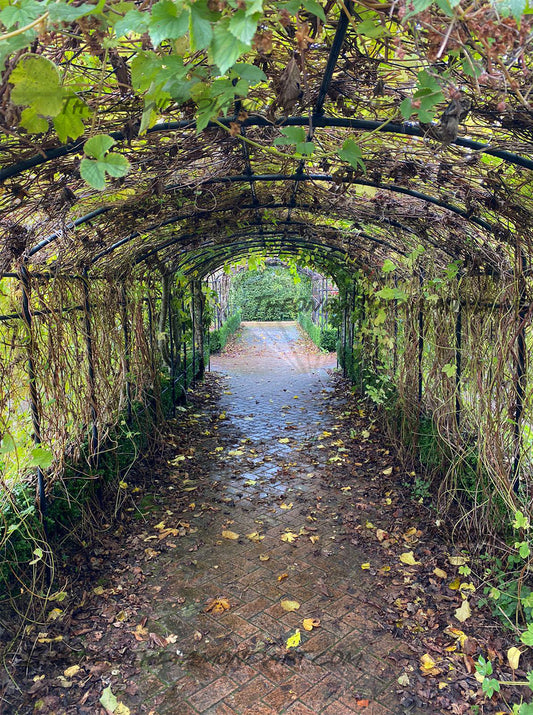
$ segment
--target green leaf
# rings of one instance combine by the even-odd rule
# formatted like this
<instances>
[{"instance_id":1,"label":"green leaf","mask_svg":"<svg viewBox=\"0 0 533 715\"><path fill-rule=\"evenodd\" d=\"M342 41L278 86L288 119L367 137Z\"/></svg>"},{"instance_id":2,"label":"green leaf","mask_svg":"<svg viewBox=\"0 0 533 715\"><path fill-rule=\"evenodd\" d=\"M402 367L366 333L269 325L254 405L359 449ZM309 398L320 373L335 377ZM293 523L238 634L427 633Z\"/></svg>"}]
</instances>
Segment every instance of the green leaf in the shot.
<instances>
[{"instance_id":1,"label":"green leaf","mask_svg":"<svg viewBox=\"0 0 533 715\"><path fill-rule=\"evenodd\" d=\"M112 713L117 709L118 703L116 696L113 694L110 686L107 686L103 691L100 699L100 703L104 708Z\"/></svg>"},{"instance_id":2,"label":"green leaf","mask_svg":"<svg viewBox=\"0 0 533 715\"><path fill-rule=\"evenodd\" d=\"M35 558L30 561L28 565L33 565L41 561L44 554L43 551L40 547L36 547L33 551L33 555Z\"/></svg>"},{"instance_id":3,"label":"green leaf","mask_svg":"<svg viewBox=\"0 0 533 715\"><path fill-rule=\"evenodd\" d=\"M0 454L7 454L16 451L16 445L13 438L10 434L7 433L3 435L2 440L0 444Z\"/></svg>"},{"instance_id":4,"label":"green leaf","mask_svg":"<svg viewBox=\"0 0 533 715\"><path fill-rule=\"evenodd\" d=\"M115 140L107 134L100 134L92 137L85 142L84 148L84 152L87 156L96 158L97 159L102 159L107 151L116 144Z\"/></svg>"},{"instance_id":5,"label":"green leaf","mask_svg":"<svg viewBox=\"0 0 533 715\"><path fill-rule=\"evenodd\" d=\"M85 3L82 3L76 6L64 3L55 2L47 5L47 8L49 12L50 21L53 23L65 22L69 23L94 12L96 6Z\"/></svg>"},{"instance_id":6,"label":"green leaf","mask_svg":"<svg viewBox=\"0 0 533 715\"><path fill-rule=\"evenodd\" d=\"M74 140L81 136L85 130L85 126L83 120L91 116L91 110L85 103L74 95L67 98L64 103L62 111L53 119L54 127L61 141L65 143L70 139Z\"/></svg>"},{"instance_id":7,"label":"green leaf","mask_svg":"<svg viewBox=\"0 0 533 715\"><path fill-rule=\"evenodd\" d=\"M80 164L80 173L82 178L92 187L98 190L102 190L106 187L105 172L105 166L104 162L83 158Z\"/></svg>"},{"instance_id":8,"label":"green leaf","mask_svg":"<svg viewBox=\"0 0 533 715\"><path fill-rule=\"evenodd\" d=\"M257 24L261 16L258 14L248 15L244 10L240 10L231 16L229 23L229 30L234 37L241 42L249 46L250 46L257 29Z\"/></svg>"},{"instance_id":9,"label":"green leaf","mask_svg":"<svg viewBox=\"0 0 533 715\"><path fill-rule=\"evenodd\" d=\"M531 646L533 645L533 624L529 623L528 626L527 630L523 632L520 636L520 641L526 645Z\"/></svg>"},{"instance_id":10,"label":"green leaf","mask_svg":"<svg viewBox=\"0 0 533 715\"><path fill-rule=\"evenodd\" d=\"M48 120L39 115L34 107L26 107L21 114L20 125L30 133L34 133L37 134L46 132L49 128L49 124Z\"/></svg>"},{"instance_id":11,"label":"green leaf","mask_svg":"<svg viewBox=\"0 0 533 715\"><path fill-rule=\"evenodd\" d=\"M528 4L527 0L501 0L495 4L497 8L504 17L512 15L517 22L519 22L521 18L526 12L528 8Z\"/></svg>"},{"instance_id":12,"label":"green leaf","mask_svg":"<svg viewBox=\"0 0 533 715\"><path fill-rule=\"evenodd\" d=\"M246 14L250 15L257 13L262 13L263 9L263 0L246 0Z\"/></svg>"},{"instance_id":13,"label":"green leaf","mask_svg":"<svg viewBox=\"0 0 533 715\"><path fill-rule=\"evenodd\" d=\"M190 14L189 27L191 42L191 49L198 50L207 48L211 42L213 35L211 24L212 15L209 11L206 4L202 2L194 2L190 8Z\"/></svg>"},{"instance_id":14,"label":"green leaf","mask_svg":"<svg viewBox=\"0 0 533 715\"><path fill-rule=\"evenodd\" d=\"M495 693L500 691L500 684L498 680L485 678L482 683L482 690L490 699Z\"/></svg>"},{"instance_id":15,"label":"green leaf","mask_svg":"<svg viewBox=\"0 0 533 715\"><path fill-rule=\"evenodd\" d=\"M122 177L128 173L130 166L128 160L123 155L115 153L110 153L105 158L105 169L108 174L113 177Z\"/></svg>"},{"instance_id":16,"label":"green leaf","mask_svg":"<svg viewBox=\"0 0 533 715\"><path fill-rule=\"evenodd\" d=\"M19 62L11 74L9 80L14 86L11 95L12 101L18 105L25 105L33 108L37 115L55 117L61 110L64 97L64 91L60 83L60 79L58 70L54 63L40 55L25 55Z\"/></svg>"},{"instance_id":17,"label":"green leaf","mask_svg":"<svg viewBox=\"0 0 533 715\"><path fill-rule=\"evenodd\" d=\"M452 377L456 375L457 369L456 365L451 363L448 363L442 367L442 372L446 374L448 377Z\"/></svg>"},{"instance_id":18,"label":"green leaf","mask_svg":"<svg viewBox=\"0 0 533 715\"><path fill-rule=\"evenodd\" d=\"M228 23L218 23L213 30L213 39L210 48L211 50L213 63L218 66L221 74L225 74L228 69L233 66L239 58L249 47L237 39L229 32Z\"/></svg>"},{"instance_id":19,"label":"green leaf","mask_svg":"<svg viewBox=\"0 0 533 715\"><path fill-rule=\"evenodd\" d=\"M302 0L302 4L305 10L312 14L316 16L324 23L326 22L326 18L323 7L315 0Z\"/></svg>"},{"instance_id":20,"label":"green leaf","mask_svg":"<svg viewBox=\"0 0 533 715\"><path fill-rule=\"evenodd\" d=\"M237 63L233 65L231 72L231 77L235 76L247 81L250 86L257 84L262 81L266 81L267 78L264 72L257 66L247 63Z\"/></svg>"},{"instance_id":21,"label":"green leaf","mask_svg":"<svg viewBox=\"0 0 533 715\"><path fill-rule=\"evenodd\" d=\"M33 0L23 0L9 5L0 12L0 22L9 30L16 26L23 27L40 17L49 8L43 8L42 4Z\"/></svg>"},{"instance_id":22,"label":"green leaf","mask_svg":"<svg viewBox=\"0 0 533 715\"><path fill-rule=\"evenodd\" d=\"M347 138L343 144L341 149L338 150L338 154L340 158L350 164L355 169L361 168L365 174L366 172L366 168L362 158L362 153L360 148L352 138Z\"/></svg>"},{"instance_id":23,"label":"green leaf","mask_svg":"<svg viewBox=\"0 0 533 715\"><path fill-rule=\"evenodd\" d=\"M296 153L306 156L311 156L315 149L315 143L306 141L304 142L300 142L296 144Z\"/></svg>"},{"instance_id":24,"label":"green leaf","mask_svg":"<svg viewBox=\"0 0 533 715\"><path fill-rule=\"evenodd\" d=\"M382 267L382 272L385 273L390 273L396 270L397 266L389 259L385 259L385 260Z\"/></svg>"},{"instance_id":25,"label":"green leaf","mask_svg":"<svg viewBox=\"0 0 533 715\"><path fill-rule=\"evenodd\" d=\"M529 520L523 513L520 509L515 512L515 517L512 525L515 530L521 529L528 529L530 525Z\"/></svg>"},{"instance_id":26,"label":"green leaf","mask_svg":"<svg viewBox=\"0 0 533 715\"><path fill-rule=\"evenodd\" d=\"M357 25L357 29L358 33L367 37L372 38L378 38L383 36L389 34L386 28L382 25L370 19L367 19Z\"/></svg>"},{"instance_id":27,"label":"green leaf","mask_svg":"<svg viewBox=\"0 0 533 715\"><path fill-rule=\"evenodd\" d=\"M189 12L183 9L183 2L170 0L160 0L152 7L152 14L149 27L149 34L152 41L156 47L165 39L177 39L186 34L189 28Z\"/></svg>"},{"instance_id":28,"label":"green leaf","mask_svg":"<svg viewBox=\"0 0 533 715\"><path fill-rule=\"evenodd\" d=\"M301 127L297 127L289 126L281 129L283 136L276 138L273 143L275 145L294 145L305 142L306 138L306 131Z\"/></svg>"},{"instance_id":29,"label":"green leaf","mask_svg":"<svg viewBox=\"0 0 533 715\"><path fill-rule=\"evenodd\" d=\"M51 465L53 460L53 454L51 450L41 446L35 446L31 451L31 458L29 464L30 467L38 467L44 470L48 469Z\"/></svg>"},{"instance_id":30,"label":"green leaf","mask_svg":"<svg viewBox=\"0 0 533 715\"><path fill-rule=\"evenodd\" d=\"M519 711L519 715L533 715L533 704L531 704L521 703Z\"/></svg>"},{"instance_id":31,"label":"green leaf","mask_svg":"<svg viewBox=\"0 0 533 715\"><path fill-rule=\"evenodd\" d=\"M397 288L386 287L376 292L376 296L384 300L393 300L406 301L408 297L405 292Z\"/></svg>"},{"instance_id":32,"label":"green leaf","mask_svg":"<svg viewBox=\"0 0 533 715\"><path fill-rule=\"evenodd\" d=\"M122 37L130 33L143 34L148 29L149 21L149 16L146 12L142 12L135 9L132 9L125 14L125 16L117 21L114 26L115 33L117 37Z\"/></svg>"}]
</instances>

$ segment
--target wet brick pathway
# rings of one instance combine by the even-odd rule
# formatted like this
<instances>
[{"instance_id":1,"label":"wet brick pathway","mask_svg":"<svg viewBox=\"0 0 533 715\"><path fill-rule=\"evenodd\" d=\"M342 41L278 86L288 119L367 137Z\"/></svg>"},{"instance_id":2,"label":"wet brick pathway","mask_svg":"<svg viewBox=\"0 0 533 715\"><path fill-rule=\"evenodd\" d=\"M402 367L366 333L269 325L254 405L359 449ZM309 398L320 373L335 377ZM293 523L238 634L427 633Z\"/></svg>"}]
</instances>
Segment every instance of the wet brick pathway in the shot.
<instances>
[{"instance_id":1,"label":"wet brick pathway","mask_svg":"<svg viewBox=\"0 0 533 715\"><path fill-rule=\"evenodd\" d=\"M137 698L139 710L157 715L353 715L400 715L407 712L399 702L397 681L411 654L407 645L394 638L380 621L379 596L360 565L369 558L343 537L341 510L353 508L353 497L347 489L332 488L330 452L323 448L325 435L334 440L343 413L341 402L333 412L326 409L334 398L331 374L336 359L304 348L298 329L294 323L246 323L239 347L230 355L213 358L211 368L226 377L215 433L205 429L205 444L199 444L193 459L200 460L213 486L213 497L187 519L195 525L192 533L182 538L149 569L144 587L153 593L153 601L146 610L146 628L175 641L171 647L149 649L145 643L134 643L142 667ZM219 615L205 610L210 599L225 598L231 607ZM295 649L287 650L284 643L300 628L302 643ZM280 602L285 599L298 601L300 609L286 613ZM303 619L319 619L320 625L309 632L302 627ZM221 537L224 529L240 534L235 540ZM281 539L288 531L297 536L293 542ZM352 460L341 446L338 459ZM246 536L255 532L262 538L255 542Z\"/></svg>"}]
</instances>

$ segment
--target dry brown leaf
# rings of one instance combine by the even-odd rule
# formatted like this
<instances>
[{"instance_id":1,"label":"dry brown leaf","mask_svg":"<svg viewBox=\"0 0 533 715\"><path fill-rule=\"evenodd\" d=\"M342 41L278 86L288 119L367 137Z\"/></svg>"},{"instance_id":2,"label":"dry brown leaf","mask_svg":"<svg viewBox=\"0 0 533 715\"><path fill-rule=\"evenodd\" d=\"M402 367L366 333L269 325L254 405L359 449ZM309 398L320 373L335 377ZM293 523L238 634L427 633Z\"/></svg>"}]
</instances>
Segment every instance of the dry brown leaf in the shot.
<instances>
[{"instance_id":1,"label":"dry brown leaf","mask_svg":"<svg viewBox=\"0 0 533 715\"><path fill-rule=\"evenodd\" d=\"M387 532L382 529L378 528L377 530L376 528L376 537L380 542L384 541L387 537L388 536Z\"/></svg>"}]
</instances>

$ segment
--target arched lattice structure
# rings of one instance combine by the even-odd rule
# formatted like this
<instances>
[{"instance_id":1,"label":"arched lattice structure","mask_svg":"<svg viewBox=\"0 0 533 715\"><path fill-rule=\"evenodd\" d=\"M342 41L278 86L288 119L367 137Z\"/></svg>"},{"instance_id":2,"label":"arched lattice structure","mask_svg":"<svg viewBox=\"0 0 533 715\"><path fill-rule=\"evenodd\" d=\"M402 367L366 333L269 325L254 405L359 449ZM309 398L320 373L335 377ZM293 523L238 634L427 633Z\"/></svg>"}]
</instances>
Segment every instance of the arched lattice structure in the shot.
<instances>
[{"instance_id":1,"label":"arched lattice structure","mask_svg":"<svg viewBox=\"0 0 533 715\"><path fill-rule=\"evenodd\" d=\"M9 475L18 441L27 447L15 470L37 466L41 506L63 473L64 465L86 455L82 472L97 468L102 445L141 404L156 422L163 408L161 372L169 372L173 405L203 358L201 280L226 262L255 253L291 257L333 275L341 288L343 367L376 401L393 403L403 442L416 449L422 427L438 436L443 505L473 479L477 518L518 504L529 509L531 399L526 331L530 323L533 138L531 91L532 21L506 2L472 2L467 8L445 2L212 2L180 3L163 0L131 8L32 3L22 15L1 13L5 63L1 83L0 256L3 342L0 357L0 428ZM28 394L33 413L23 413Z\"/></svg>"}]
</instances>

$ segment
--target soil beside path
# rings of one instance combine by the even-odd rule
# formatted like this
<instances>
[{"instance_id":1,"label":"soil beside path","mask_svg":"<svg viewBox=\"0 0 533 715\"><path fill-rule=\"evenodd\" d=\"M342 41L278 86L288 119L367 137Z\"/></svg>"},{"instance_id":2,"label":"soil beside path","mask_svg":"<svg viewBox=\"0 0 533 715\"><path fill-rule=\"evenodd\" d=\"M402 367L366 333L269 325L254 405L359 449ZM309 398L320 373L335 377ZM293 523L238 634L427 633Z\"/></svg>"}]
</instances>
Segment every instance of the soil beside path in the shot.
<instances>
[{"instance_id":1,"label":"soil beside path","mask_svg":"<svg viewBox=\"0 0 533 715\"><path fill-rule=\"evenodd\" d=\"M39 626L18 655L18 681L25 691L24 704L8 682L2 712L105 715L106 710L116 714L199 715L399 715L433 713L494 713L504 708L483 698L472 671L475 653L505 653L505 644L492 621L477 617L475 634L453 617L463 598L446 586L457 575L430 511L407 500L398 485L404 477L378 428L338 376L334 376L335 358L311 347L294 323L244 324L241 336L226 353L211 360L212 373L191 398L193 404L172 423L159 464L148 466L128 483L119 521L101 539L98 547L73 557L69 566L72 582L60 613ZM433 664L423 669L419 658L426 653Z\"/></svg>"}]
</instances>

